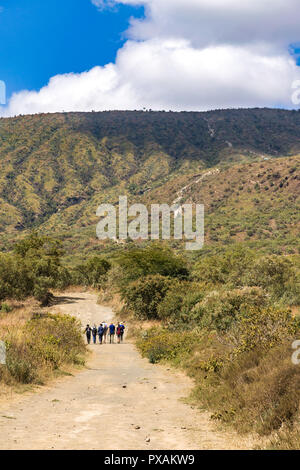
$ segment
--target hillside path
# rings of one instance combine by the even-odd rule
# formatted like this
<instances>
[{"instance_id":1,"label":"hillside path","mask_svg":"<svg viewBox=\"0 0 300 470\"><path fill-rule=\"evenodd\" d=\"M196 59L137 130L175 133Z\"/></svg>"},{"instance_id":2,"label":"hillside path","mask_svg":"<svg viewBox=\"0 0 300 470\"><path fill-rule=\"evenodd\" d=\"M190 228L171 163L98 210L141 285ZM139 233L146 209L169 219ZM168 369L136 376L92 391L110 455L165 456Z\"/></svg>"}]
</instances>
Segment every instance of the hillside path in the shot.
<instances>
[{"instance_id":1,"label":"hillside path","mask_svg":"<svg viewBox=\"0 0 300 470\"><path fill-rule=\"evenodd\" d=\"M0 405L0 449L102 449L106 450L159 449L165 450L222 449L234 449L251 448L250 442L226 431L217 430L215 423L211 422L208 413L199 411L184 403L182 398L187 397L193 382L182 373L149 363L146 359L141 358L134 345L126 340L126 335L124 344L92 345L87 368L47 386L21 396L17 400ZM114 314L110 308L98 305L96 294L89 292L70 292L57 299L57 304L50 310L68 313L78 317L83 325L110 321Z\"/></svg>"}]
</instances>

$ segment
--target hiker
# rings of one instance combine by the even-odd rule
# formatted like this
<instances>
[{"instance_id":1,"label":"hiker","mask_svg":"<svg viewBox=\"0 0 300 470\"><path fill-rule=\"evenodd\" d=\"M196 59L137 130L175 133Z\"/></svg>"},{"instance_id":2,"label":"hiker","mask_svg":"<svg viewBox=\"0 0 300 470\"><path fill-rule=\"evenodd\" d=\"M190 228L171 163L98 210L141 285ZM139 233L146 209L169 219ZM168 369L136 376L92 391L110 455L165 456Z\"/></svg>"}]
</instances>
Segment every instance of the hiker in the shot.
<instances>
[{"instance_id":1,"label":"hiker","mask_svg":"<svg viewBox=\"0 0 300 470\"><path fill-rule=\"evenodd\" d=\"M103 330L104 328L103 335L103 342L106 344L108 330L108 326L106 322L102 322Z\"/></svg>"},{"instance_id":2,"label":"hiker","mask_svg":"<svg viewBox=\"0 0 300 470\"><path fill-rule=\"evenodd\" d=\"M115 327L115 326L112 322L109 326L109 332L110 340L110 344L113 343L114 343Z\"/></svg>"},{"instance_id":3,"label":"hiker","mask_svg":"<svg viewBox=\"0 0 300 470\"><path fill-rule=\"evenodd\" d=\"M98 328L99 343L102 344L103 337L104 331L104 329L103 324L100 324Z\"/></svg>"},{"instance_id":4,"label":"hiker","mask_svg":"<svg viewBox=\"0 0 300 470\"><path fill-rule=\"evenodd\" d=\"M97 334L97 328L95 324L94 325L92 329L93 343L96 344Z\"/></svg>"},{"instance_id":5,"label":"hiker","mask_svg":"<svg viewBox=\"0 0 300 470\"><path fill-rule=\"evenodd\" d=\"M119 322L116 329L117 339L118 344L120 344L121 338L122 329L120 324Z\"/></svg>"},{"instance_id":6,"label":"hiker","mask_svg":"<svg viewBox=\"0 0 300 470\"><path fill-rule=\"evenodd\" d=\"M87 343L90 344L92 330L90 326L89 325L88 323L85 329L85 332L87 340Z\"/></svg>"},{"instance_id":7,"label":"hiker","mask_svg":"<svg viewBox=\"0 0 300 470\"><path fill-rule=\"evenodd\" d=\"M120 339L122 343L123 341L123 339L125 327L124 322L121 322L120 324L121 332Z\"/></svg>"}]
</instances>

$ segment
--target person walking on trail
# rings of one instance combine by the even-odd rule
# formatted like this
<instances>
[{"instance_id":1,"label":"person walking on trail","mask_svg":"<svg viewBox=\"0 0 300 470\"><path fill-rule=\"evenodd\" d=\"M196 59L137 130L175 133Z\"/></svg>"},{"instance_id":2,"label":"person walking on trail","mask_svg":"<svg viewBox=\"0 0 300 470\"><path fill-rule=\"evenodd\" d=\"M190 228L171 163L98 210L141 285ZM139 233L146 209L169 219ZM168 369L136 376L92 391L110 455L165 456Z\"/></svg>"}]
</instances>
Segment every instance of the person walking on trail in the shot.
<instances>
[{"instance_id":1,"label":"person walking on trail","mask_svg":"<svg viewBox=\"0 0 300 470\"><path fill-rule=\"evenodd\" d=\"M103 330L104 328L103 335L103 342L106 344L108 329L108 324L106 322L102 322Z\"/></svg>"},{"instance_id":2,"label":"person walking on trail","mask_svg":"<svg viewBox=\"0 0 300 470\"><path fill-rule=\"evenodd\" d=\"M120 325L121 330L120 339L122 343L123 341L123 339L125 327L124 322L121 322Z\"/></svg>"},{"instance_id":3,"label":"person walking on trail","mask_svg":"<svg viewBox=\"0 0 300 470\"><path fill-rule=\"evenodd\" d=\"M91 338L92 329L91 328L88 323L85 329L86 339L87 337L87 343L90 344Z\"/></svg>"},{"instance_id":4,"label":"person walking on trail","mask_svg":"<svg viewBox=\"0 0 300 470\"><path fill-rule=\"evenodd\" d=\"M97 328L95 324L94 325L92 329L93 343L96 344L97 334Z\"/></svg>"},{"instance_id":5,"label":"person walking on trail","mask_svg":"<svg viewBox=\"0 0 300 470\"><path fill-rule=\"evenodd\" d=\"M100 324L98 328L99 343L102 344L103 339L104 329L103 324Z\"/></svg>"},{"instance_id":6,"label":"person walking on trail","mask_svg":"<svg viewBox=\"0 0 300 470\"><path fill-rule=\"evenodd\" d=\"M121 339L121 335L122 329L120 324L119 322L116 329L117 339L118 344L120 344Z\"/></svg>"},{"instance_id":7,"label":"person walking on trail","mask_svg":"<svg viewBox=\"0 0 300 470\"><path fill-rule=\"evenodd\" d=\"M109 326L109 332L110 340L110 344L113 343L114 343L115 330L116 330L115 326L112 322Z\"/></svg>"}]
</instances>

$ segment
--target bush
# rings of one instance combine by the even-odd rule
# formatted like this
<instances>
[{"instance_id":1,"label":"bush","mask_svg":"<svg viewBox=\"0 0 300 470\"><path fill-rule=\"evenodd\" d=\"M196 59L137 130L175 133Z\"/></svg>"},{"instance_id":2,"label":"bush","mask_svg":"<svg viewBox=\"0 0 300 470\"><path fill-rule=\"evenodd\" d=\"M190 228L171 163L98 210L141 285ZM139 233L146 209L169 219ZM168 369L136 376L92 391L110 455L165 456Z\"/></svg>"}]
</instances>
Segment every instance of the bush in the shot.
<instances>
[{"instance_id":1,"label":"bush","mask_svg":"<svg viewBox=\"0 0 300 470\"><path fill-rule=\"evenodd\" d=\"M235 290L216 297L213 304L221 305L229 301L229 312L234 319L225 331L220 328L218 333L202 327L202 331L198 328L189 331L185 328L152 328L138 338L137 345L141 352L152 364L166 359L175 365L181 365L196 380L196 387L193 393L193 399L213 412L212 417L234 425L241 431L255 431L266 436L278 430L285 424L292 425L298 416L300 397L300 368L291 363L291 344L300 331L299 319L292 317L289 310L260 305L262 296L265 302L265 296L262 290L258 288L241 290ZM170 311L177 306L182 309L183 299L179 292ZM166 302L172 290L170 290L161 305Z\"/></svg>"},{"instance_id":2,"label":"bush","mask_svg":"<svg viewBox=\"0 0 300 470\"><path fill-rule=\"evenodd\" d=\"M9 298L22 299L33 294L34 282L34 276L32 272L23 260L19 259L15 256L7 254L0 254L0 301Z\"/></svg>"},{"instance_id":3,"label":"bush","mask_svg":"<svg viewBox=\"0 0 300 470\"><path fill-rule=\"evenodd\" d=\"M298 415L300 398L300 367L291 365L290 343L287 342L268 351L256 349L242 353L232 361L225 362L222 367L210 372L202 371L197 380L198 385L194 392L194 397L208 408L214 411L212 416L216 419L232 423L242 432L257 432L264 435L269 435L274 431L279 430L283 424L292 424Z\"/></svg>"},{"instance_id":4,"label":"bush","mask_svg":"<svg viewBox=\"0 0 300 470\"><path fill-rule=\"evenodd\" d=\"M158 307L166 295L172 283L171 279L158 275L154 275L152 276L148 276L133 282L121 290L121 295L122 299L125 303L125 306L134 313L137 318L142 319L158 319Z\"/></svg>"},{"instance_id":5,"label":"bush","mask_svg":"<svg viewBox=\"0 0 300 470\"><path fill-rule=\"evenodd\" d=\"M164 330L157 328L153 328L148 330L146 335L143 336L138 340L137 345L143 356L148 358L151 363L156 363L163 360L173 360L171 361L181 360L183 355L189 355L197 341L197 337L188 332L173 332L170 334L169 330Z\"/></svg>"},{"instance_id":6,"label":"bush","mask_svg":"<svg viewBox=\"0 0 300 470\"><path fill-rule=\"evenodd\" d=\"M19 383L28 384L34 382L38 376L38 372L37 363L29 347L23 344L22 345L14 343L11 343L7 349L7 369L12 377Z\"/></svg>"},{"instance_id":7,"label":"bush","mask_svg":"<svg viewBox=\"0 0 300 470\"><path fill-rule=\"evenodd\" d=\"M17 382L26 384L31 383L41 383L49 371L57 369L65 364L83 364L84 360L85 346L81 332L81 326L77 319L66 315L42 315L27 322L20 330L16 331L10 329L3 338L5 340L7 349L7 370L8 376L2 378L8 381L12 379Z\"/></svg>"},{"instance_id":8,"label":"bush","mask_svg":"<svg viewBox=\"0 0 300 470\"><path fill-rule=\"evenodd\" d=\"M67 315L48 315L46 318L42 317L38 317L27 323L25 330L29 336L31 347L35 354L46 361L51 363L54 368L56 368L63 363L74 363L78 362L80 354L84 353L85 347L81 332L81 323L76 319Z\"/></svg>"},{"instance_id":9,"label":"bush","mask_svg":"<svg viewBox=\"0 0 300 470\"><path fill-rule=\"evenodd\" d=\"M30 296L35 296L43 305L47 305L51 296L49 290L52 288L65 288L71 283L71 276L67 269L62 267L60 263L62 252L59 242L46 237L40 237L33 233L31 236L18 243L15 248L14 253L0 255L0 301L8 298L23 299Z\"/></svg>"},{"instance_id":10,"label":"bush","mask_svg":"<svg viewBox=\"0 0 300 470\"><path fill-rule=\"evenodd\" d=\"M189 276L187 265L183 258L176 256L172 250L162 247L154 245L144 249L133 249L124 253L116 260L123 272L122 285L145 276L160 274L159 275L172 278L185 279Z\"/></svg>"},{"instance_id":11,"label":"bush","mask_svg":"<svg viewBox=\"0 0 300 470\"><path fill-rule=\"evenodd\" d=\"M12 307L6 303L2 303L0 310L0 312L7 313L11 312L12 311Z\"/></svg>"},{"instance_id":12,"label":"bush","mask_svg":"<svg viewBox=\"0 0 300 470\"><path fill-rule=\"evenodd\" d=\"M260 286L271 294L274 299L279 299L285 295L292 292L297 296L300 302L300 294L299 287L297 284L296 274L292 264L287 258L280 257L273 255L264 257L256 261L249 273L249 285Z\"/></svg>"},{"instance_id":13,"label":"bush","mask_svg":"<svg viewBox=\"0 0 300 470\"><path fill-rule=\"evenodd\" d=\"M200 259L196 264L193 270L193 278L198 281L205 282L208 284L218 285L222 285L226 284L232 287L241 287L244 283L244 275L252 264L256 254L251 250L240 245L235 246L237 247L227 249L223 254L207 256Z\"/></svg>"},{"instance_id":14,"label":"bush","mask_svg":"<svg viewBox=\"0 0 300 470\"><path fill-rule=\"evenodd\" d=\"M103 282L105 281L107 272L111 269L111 264L107 260L103 258L98 256L94 256L88 260L85 264L81 264L74 269L73 276L74 283L80 285L84 284L84 285L96 287L100 287Z\"/></svg>"},{"instance_id":15,"label":"bush","mask_svg":"<svg viewBox=\"0 0 300 470\"><path fill-rule=\"evenodd\" d=\"M291 337L297 327L297 322L292 318L290 310L286 309L279 309L272 307L265 308L251 307L239 314L228 335L234 347L234 354L238 354L245 351L249 351L257 348L262 351L267 351L277 345L282 343L287 337Z\"/></svg>"},{"instance_id":16,"label":"bush","mask_svg":"<svg viewBox=\"0 0 300 470\"><path fill-rule=\"evenodd\" d=\"M178 283L171 287L158 307L158 318L169 324L177 325L179 328L181 324L188 328L194 328L200 320L201 316L195 307L204 297L204 287L196 284L181 282L183 283Z\"/></svg>"},{"instance_id":17,"label":"bush","mask_svg":"<svg viewBox=\"0 0 300 470\"><path fill-rule=\"evenodd\" d=\"M198 312L198 316L202 318L201 325L206 328L215 329L219 331L225 331L229 329L242 313L247 311L251 307L262 307L268 303L268 299L265 293L259 288L252 288L246 287L242 289L236 289L229 291L214 291L209 293L200 303L195 306L194 311Z\"/></svg>"}]
</instances>

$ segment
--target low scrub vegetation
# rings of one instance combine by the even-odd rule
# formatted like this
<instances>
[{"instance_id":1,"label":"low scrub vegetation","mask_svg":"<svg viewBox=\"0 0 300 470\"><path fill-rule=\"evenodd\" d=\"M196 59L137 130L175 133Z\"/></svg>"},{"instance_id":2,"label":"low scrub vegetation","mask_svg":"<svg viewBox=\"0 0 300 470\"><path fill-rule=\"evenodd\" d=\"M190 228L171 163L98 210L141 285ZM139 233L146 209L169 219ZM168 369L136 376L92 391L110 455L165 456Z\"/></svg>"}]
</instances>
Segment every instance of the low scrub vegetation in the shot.
<instances>
[{"instance_id":1,"label":"low scrub vegetation","mask_svg":"<svg viewBox=\"0 0 300 470\"><path fill-rule=\"evenodd\" d=\"M90 286L99 288L105 281L107 273L111 266L107 260L99 256L93 256L89 258L83 263L76 265L71 269L64 266L62 262L63 252L61 243L57 240L33 233L20 242L16 244L13 251L9 253L0 253L0 302L9 299L23 300L29 297L33 297L39 301L43 307L50 304L52 298L51 289L64 289L72 285ZM5 311L5 301L2 305L1 310Z\"/></svg>"},{"instance_id":2,"label":"low scrub vegetation","mask_svg":"<svg viewBox=\"0 0 300 470\"><path fill-rule=\"evenodd\" d=\"M299 307L300 303L300 263L298 254L274 253L265 254L241 243L218 251L183 254L165 244L154 243L140 249L133 245L115 253L109 260L102 256L94 256L77 265L67 268L63 266L61 245L56 241L33 234L16 245L13 253L2 254L0 258L0 314L7 319L14 315L9 298L22 299L32 296L45 305L51 297L51 289L75 285L92 286L111 296L117 293L122 302L123 314L130 314L139 324L146 325L136 336L137 345L143 355L153 363L167 361L186 370L196 381L192 398L195 403L210 410L213 418L232 425L242 432L252 431L270 437L270 447L287 448L298 443L300 411L300 368L292 363L292 344L300 335ZM7 368L1 370L1 381L7 383L39 383L47 373L60 368L64 364L81 362L84 349L79 324L70 317L49 315L45 317L28 318L20 325L0 330L1 336L6 341L8 353Z\"/></svg>"},{"instance_id":3,"label":"low scrub vegetation","mask_svg":"<svg viewBox=\"0 0 300 470\"><path fill-rule=\"evenodd\" d=\"M71 276L67 269L61 265L61 257L63 253L59 242L48 237L41 237L34 233L31 236L16 244L13 252L6 254L0 254L0 300L11 298L20 300L28 297L33 296L40 301L42 305L47 305L51 297L49 289L54 288L63 288L70 284L71 280Z\"/></svg>"},{"instance_id":4,"label":"low scrub vegetation","mask_svg":"<svg viewBox=\"0 0 300 470\"><path fill-rule=\"evenodd\" d=\"M196 380L192 400L212 411L212 418L234 425L241 432L254 432L266 436L273 436L274 446L280 448L281 436L295 436L299 417L300 391L300 368L292 363L292 342L300 336L300 317L292 313L291 307L300 305L299 284L299 259L273 255L259 256L248 248L238 246L233 249L229 248L222 254L200 258L195 262L186 261L186 274L184 278L174 271L172 276L162 274L163 268L158 272L145 272L137 279L127 280L126 286L120 281L119 288L126 310L138 320L156 321L155 325L149 329L142 328L137 335L137 345L141 352L151 362L168 361L184 369ZM130 250L124 264L119 260L121 270L126 273L134 269L136 252L130 264Z\"/></svg>"},{"instance_id":5,"label":"low scrub vegetation","mask_svg":"<svg viewBox=\"0 0 300 470\"><path fill-rule=\"evenodd\" d=\"M38 314L32 315L29 311L25 312L12 309L11 314L3 314L0 318L0 339L6 343L6 365L0 367L0 383L8 385L27 384L42 384L55 372L67 365L77 365L84 364L85 347L81 332L81 325L76 319L67 315Z\"/></svg>"}]
</instances>

